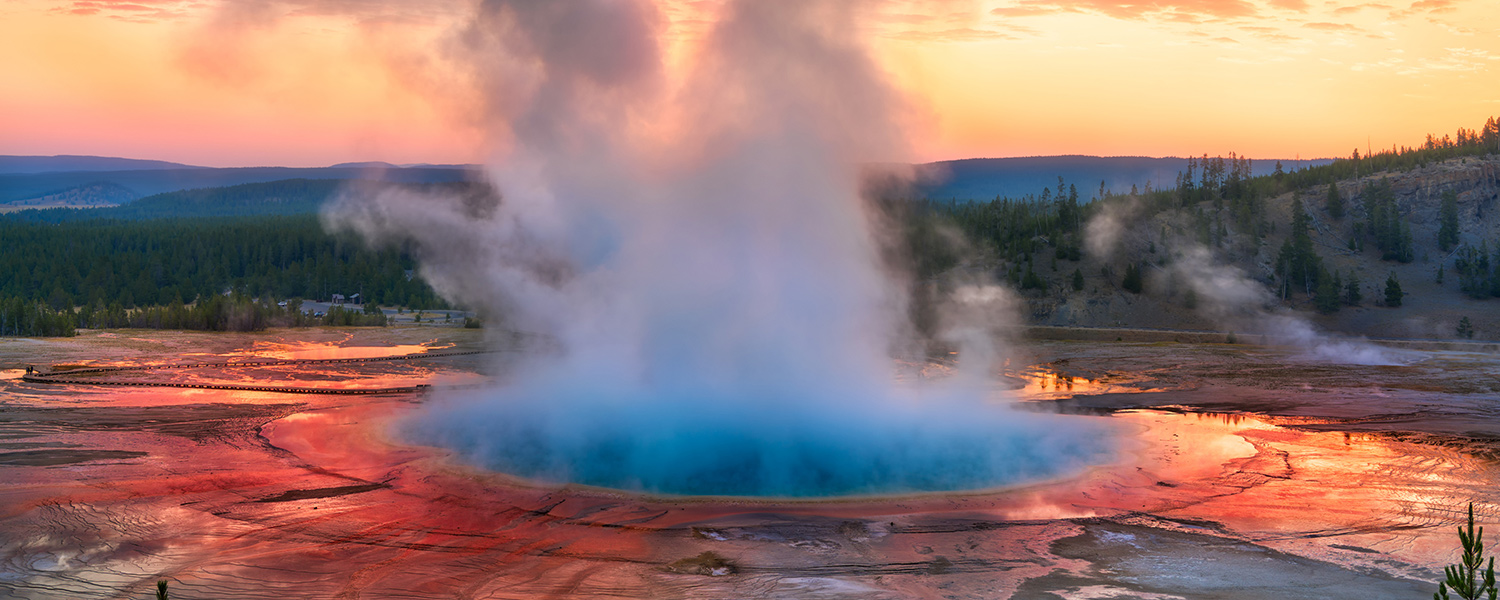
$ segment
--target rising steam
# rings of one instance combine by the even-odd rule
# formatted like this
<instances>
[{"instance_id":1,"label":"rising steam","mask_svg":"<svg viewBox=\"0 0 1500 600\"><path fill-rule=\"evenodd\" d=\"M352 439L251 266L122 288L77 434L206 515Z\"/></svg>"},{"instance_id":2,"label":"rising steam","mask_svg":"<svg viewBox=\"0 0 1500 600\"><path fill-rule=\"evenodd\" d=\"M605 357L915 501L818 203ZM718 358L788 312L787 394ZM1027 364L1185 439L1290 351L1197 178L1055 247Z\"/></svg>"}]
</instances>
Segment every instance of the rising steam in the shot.
<instances>
[{"instance_id":1,"label":"rising steam","mask_svg":"<svg viewBox=\"0 0 1500 600\"><path fill-rule=\"evenodd\" d=\"M978 488L1051 475L1093 459L1104 448L1099 433L1050 422L1060 418L1012 412L992 403L988 356L976 350L963 363L974 376L932 385L896 385L887 351L906 328L906 286L881 267L877 230L860 197L860 164L902 156L904 108L861 42L875 3L832 0L731 0L718 9L711 31L691 49L689 66L665 67L663 17L645 0L485 1L451 51L487 104L484 121L500 152L490 170L504 200L480 190L465 194L392 190L352 191L324 213L329 227L355 230L373 241L408 240L418 249L422 276L450 301L482 309L495 324L542 335L560 350L531 355L510 369L502 388L442 398L406 429L418 441L450 446L480 464L527 477L669 493L798 496ZM981 347L1006 298L993 288L968 286L946 328L969 347Z\"/></svg>"},{"instance_id":2,"label":"rising steam","mask_svg":"<svg viewBox=\"0 0 1500 600\"><path fill-rule=\"evenodd\" d=\"M1404 363L1399 352L1377 346L1361 339L1351 339L1320 331L1303 315L1280 306L1266 286L1256 281L1238 267L1221 262L1212 250L1195 241L1178 236L1172 240L1170 246L1180 249L1165 267L1165 277L1188 286L1196 295L1198 313L1225 329L1264 336L1268 343L1299 348L1306 358L1325 362L1366 365L1391 365ZM1127 232L1152 231L1153 227L1141 227L1139 204L1133 199L1104 205L1086 224L1087 242L1093 256L1105 258L1115 255L1127 241Z\"/></svg>"}]
</instances>

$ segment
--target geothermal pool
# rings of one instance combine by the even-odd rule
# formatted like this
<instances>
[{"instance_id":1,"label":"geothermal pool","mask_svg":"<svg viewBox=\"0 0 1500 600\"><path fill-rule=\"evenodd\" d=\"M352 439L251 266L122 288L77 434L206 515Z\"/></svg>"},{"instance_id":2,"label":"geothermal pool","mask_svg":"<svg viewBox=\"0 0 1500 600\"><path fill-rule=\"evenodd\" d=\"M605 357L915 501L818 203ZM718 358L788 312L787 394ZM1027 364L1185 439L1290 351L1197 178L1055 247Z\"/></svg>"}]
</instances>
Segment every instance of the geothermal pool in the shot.
<instances>
[{"instance_id":1,"label":"geothermal pool","mask_svg":"<svg viewBox=\"0 0 1500 600\"><path fill-rule=\"evenodd\" d=\"M1306 363L1277 350L1217 345L1041 342L1009 372L1021 410L1113 435L1109 453L1011 485L948 493L917 493L836 499L684 497L545 483L479 468L464 451L412 444L401 429L427 400L420 394L345 396L30 384L9 376L28 364L173 361L189 347L216 357L254 350L253 336L88 335L70 340L0 342L7 377L0 379L0 598L148 598L158 577L172 581L173 598L393 597L416 598L654 597L941 598L1327 598L1428 597L1457 547L1452 531L1470 500L1486 525L1497 520L1494 411L1500 398L1500 361L1485 353L1428 352L1408 366L1378 367ZM416 381L462 389L488 380L483 355L317 367L172 371L185 381L261 380L354 386ZM481 347L473 332L395 329L356 340L314 329L277 342L296 349L408 345L457 350Z\"/></svg>"},{"instance_id":2,"label":"geothermal pool","mask_svg":"<svg viewBox=\"0 0 1500 600\"><path fill-rule=\"evenodd\" d=\"M849 397L811 395L793 398L759 398L755 394L681 393L664 400L649 392L623 393L617 390L586 390L601 399L555 406L552 396L498 396L480 389L402 424L399 438L414 443L455 449L466 463L520 477L540 485L569 483L663 496L718 496L760 498L826 498L983 490L1074 474L1087 466L1107 461L1113 446L1113 431L1102 421L1010 410L1008 395L992 392L990 401L955 403L943 391L911 386L885 398L883 389Z\"/></svg>"}]
</instances>

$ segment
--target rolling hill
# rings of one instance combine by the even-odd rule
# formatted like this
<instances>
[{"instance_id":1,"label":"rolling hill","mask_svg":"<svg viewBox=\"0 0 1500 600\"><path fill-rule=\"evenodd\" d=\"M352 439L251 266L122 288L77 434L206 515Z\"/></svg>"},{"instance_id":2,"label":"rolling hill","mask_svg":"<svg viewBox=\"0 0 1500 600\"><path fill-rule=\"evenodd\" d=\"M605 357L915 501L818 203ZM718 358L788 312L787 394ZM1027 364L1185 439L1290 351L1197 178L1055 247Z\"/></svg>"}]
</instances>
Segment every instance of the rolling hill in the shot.
<instances>
[{"instance_id":1,"label":"rolling hill","mask_svg":"<svg viewBox=\"0 0 1500 600\"><path fill-rule=\"evenodd\" d=\"M54 196L93 186L103 186L115 191L114 202L99 201L91 204L121 203L117 200L127 194L139 198L169 192L296 179L349 180L368 180L404 183L436 183L465 181L476 177L479 168L465 165L449 165L397 167L360 165L313 168L264 167L228 168L213 168L180 166L121 170L81 170L38 172L5 172L0 168L0 205L22 203L48 196ZM7 157L12 159L49 157ZM79 204L89 204L86 198Z\"/></svg>"},{"instance_id":2,"label":"rolling hill","mask_svg":"<svg viewBox=\"0 0 1500 600\"><path fill-rule=\"evenodd\" d=\"M926 182L918 188L927 198L937 200L990 200L998 197L1021 198L1029 194L1038 194L1045 188L1056 188L1060 176L1069 184L1077 185L1084 199L1097 194L1101 180L1108 191L1117 194L1129 193L1133 186L1142 190L1149 184L1156 189L1171 187L1177 174L1187 168L1187 158L1107 157L1069 155L1059 156L969 159L929 163L917 166L920 178ZM1285 171L1330 163L1331 159L1312 160L1280 160ZM1274 171L1277 160L1258 160L1253 162L1252 175L1269 175Z\"/></svg>"}]
</instances>

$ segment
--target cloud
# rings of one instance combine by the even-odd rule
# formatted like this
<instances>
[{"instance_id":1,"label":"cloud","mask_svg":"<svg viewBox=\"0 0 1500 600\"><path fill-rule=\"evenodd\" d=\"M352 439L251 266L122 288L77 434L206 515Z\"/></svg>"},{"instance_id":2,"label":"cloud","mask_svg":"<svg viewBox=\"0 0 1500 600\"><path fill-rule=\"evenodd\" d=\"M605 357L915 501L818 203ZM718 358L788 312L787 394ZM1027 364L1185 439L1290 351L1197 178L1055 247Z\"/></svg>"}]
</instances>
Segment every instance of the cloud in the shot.
<instances>
[{"instance_id":1,"label":"cloud","mask_svg":"<svg viewBox=\"0 0 1500 600\"><path fill-rule=\"evenodd\" d=\"M188 16L198 6L198 2L179 0L79 0L62 4L52 9L53 13L78 16L105 16L120 20L135 22L153 22L178 19Z\"/></svg>"},{"instance_id":2,"label":"cloud","mask_svg":"<svg viewBox=\"0 0 1500 600\"><path fill-rule=\"evenodd\" d=\"M1256 6L1245 0L1146 0L1138 2L1122 2L1118 0L1014 0L1011 5L991 9L991 14L1004 17L1020 17L1067 13L1097 14L1124 20L1147 20L1151 19L1192 23L1207 21L1259 16ZM1305 5L1304 0L1274 0L1273 4L1279 7Z\"/></svg>"},{"instance_id":3,"label":"cloud","mask_svg":"<svg viewBox=\"0 0 1500 600\"><path fill-rule=\"evenodd\" d=\"M54 13L82 16L106 16L122 20L142 22L169 20L205 15L211 20L222 20L226 14L241 19L253 14L255 19L241 24L270 25L288 17L311 16L332 16L348 18L360 23L398 23L431 22L436 15L456 15L469 5L461 0L261 0L210 3L199 0L73 0L53 8Z\"/></svg>"},{"instance_id":4,"label":"cloud","mask_svg":"<svg viewBox=\"0 0 1500 600\"><path fill-rule=\"evenodd\" d=\"M1391 9L1390 5L1378 3L1366 3L1355 5L1338 7L1333 10L1333 15L1342 16L1352 14L1368 9Z\"/></svg>"},{"instance_id":5,"label":"cloud","mask_svg":"<svg viewBox=\"0 0 1500 600\"><path fill-rule=\"evenodd\" d=\"M1441 20L1429 17L1428 21L1433 24L1441 27L1453 35L1472 36L1476 34L1477 30L1473 28L1452 25Z\"/></svg>"},{"instance_id":6,"label":"cloud","mask_svg":"<svg viewBox=\"0 0 1500 600\"><path fill-rule=\"evenodd\" d=\"M1241 26L1239 29L1257 38L1268 41L1279 42L1290 42L1302 39L1289 34L1281 28L1265 26Z\"/></svg>"},{"instance_id":7,"label":"cloud","mask_svg":"<svg viewBox=\"0 0 1500 600\"><path fill-rule=\"evenodd\" d=\"M984 13L973 10L948 10L955 2L933 0L924 2L896 2L897 9L885 11L878 14L878 20L884 27L886 38L923 43L957 43L1020 39L1019 35L1037 35L1041 32L1032 28L1008 22L986 22Z\"/></svg>"},{"instance_id":8,"label":"cloud","mask_svg":"<svg viewBox=\"0 0 1500 600\"><path fill-rule=\"evenodd\" d=\"M965 12L925 13L916 12L891 12L880 15L880 21L888 23L901 23L911 25L925 25L933 23L951 24L962 24L973 20L975 15Z\"/></svg>"},{"instance_id":9,"label":"cloud","mask_svg":"<svg viewBox=\"0 0 1500 600\"><path fill-rule=\"evenodd\" d=\"M1058 8L1050 6L1010 6L994 8L990 12L991 14L1002 17L1018 17L1043 16L1062 12Z\"/></svg>"},{"instance_id":10,"label":"cloud","mask_svg":"<svg viewBox=\"0 0 1500 600\"><path fill-rule=\"evenodd\" d=\"M998 31L973 28L955 28L937 31L907 30L894 33L891 38L906 41L940 43L953 43L974 42L1021 39L1018 36ZM1025 27L1029 32L1035 31Z\"/></svg>"},{"instance_id":11,"label":"cloud","mask_svg":"<svg viewBox=\"0 0 1500 600\"><path fill-rule=\"evenodd\" d=\"M1391 58L1376 62L1355 64L1351 69L1357 71L1380 69L1390 70L1399 75L1408 76L1447 72L1475 72L1488 70L1491 61L1500 61L1500 56L1483 49L1458 47L1446 48L1447 56L1436 58L1424 58L1408 61L1401 58Z\"/></svg>"},{"instance_id":12,"label":"cloud","mask_svg":"<svg viewBox=\"0 0 1500 600\"><path fill-rule=\"evenodd\" d=\"M1321 31L1336 32L1350 31L1353 32L1359 32L1364 31L1353 25L1345 23L1317 22L1310 22L1302 24L1302 27Z\"/></svg>"},{"instance_id":13,"label":"cloud","mask_svg":"<svg viewBox=\"0 0 1500 600\"><path fill-rule=\"evenodd\" d=\"M1306 12L1309 7L1307 0L1269 0L1270 5L1277 8L1299 12Z\"/></svg>"},{"instance_id":14,"label":"cloud","mask_svg":"<svg viewBox=\"0 0 1500 600\"><path fill-rule=\"evenodd\" d=\"M1391 19L1400 19L1419 14L1439 14L1455 12L1458 0L1418 0L1403 10L1395 10L1390 13Z\"/></svg>"},{"instance_id":15,"label":"cloud","mask_svg":"<svg viewBox=\"0 0 1500 600\"><path fill-rule=\"evenodd\" d=\"M1441 11L1448 11L1453 10L1454 0L1418 0L1409 7L1409 10L1434 12Z\"/></svg>"}]
</instances>

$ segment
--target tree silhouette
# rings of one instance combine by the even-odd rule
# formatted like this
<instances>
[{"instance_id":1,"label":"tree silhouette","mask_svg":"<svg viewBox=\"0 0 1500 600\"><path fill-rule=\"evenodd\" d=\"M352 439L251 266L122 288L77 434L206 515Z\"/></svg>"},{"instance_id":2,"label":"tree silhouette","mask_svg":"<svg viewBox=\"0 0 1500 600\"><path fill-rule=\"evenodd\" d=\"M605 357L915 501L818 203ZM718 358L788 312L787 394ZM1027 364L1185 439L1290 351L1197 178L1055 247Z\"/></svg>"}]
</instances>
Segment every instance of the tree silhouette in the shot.
<instances>
[{"instance_id":1,"label":"tree silhouette","mask_svg":"<svg viewBox=\"0 0 1500 600\"><path fill-rule=\"evenodd\" d=\"M1134 294L1140 294L1143 290L1143 278L1140 267L1133 263L1127 266L1126 271L1121 284L1122 288Z\"/></svg>"},{"instance_id":2,"label":"tree silhouette","mask_svg":"<svg viewBox=\"0 0 1500 600\"><path fill-rule=\"evenodd\" d=\"M1401 307L1404 294L1398 280L1393 271L1387 278L1384 294L1385 298L1385 305L1389 307Z\"/></svg>"},{"instance_id":3,"label":"tree silhouette","mask_svg":"<svg viewBox=\"0 0 1500 600\"><path fill-rule=\"evenodd\" d=\"M1457 204L1457 194L1452 190L1443 192L1440 213L1440 228L1437 238L1439 248L1445 253L1457 245L1459 238L1459 230Z\"/></svg>"},{"instance_id":4,"label":"tree silhouette","mask_svg":"<svg viewBox=\"0 0 1500 600\"><path fill-rule=\"evenodd\" d=\"M1332 219L1341 219L1345 214L1345 207L1344 202L1338 190L1336 181L1329 184L1327 196L1325 202L1325 208Z\"/></svg>"}]
</instances>

